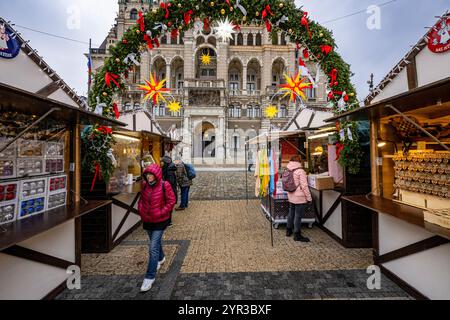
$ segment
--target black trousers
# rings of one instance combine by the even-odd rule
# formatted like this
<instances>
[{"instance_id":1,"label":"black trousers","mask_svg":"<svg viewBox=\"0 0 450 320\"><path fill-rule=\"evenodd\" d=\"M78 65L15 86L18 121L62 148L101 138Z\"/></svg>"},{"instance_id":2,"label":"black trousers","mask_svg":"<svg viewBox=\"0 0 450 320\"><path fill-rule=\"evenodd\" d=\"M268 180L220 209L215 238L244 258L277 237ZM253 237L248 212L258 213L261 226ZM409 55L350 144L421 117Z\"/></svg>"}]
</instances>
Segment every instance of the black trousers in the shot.
<instances>
[{"instance_id":1,"label":"black trousers","mask_svg":"<svg viewBox=\"0 0 450 320\"><path fill-rule=\"evenodd\" d=\"M288 218L287 228L295 231L293 232L296 233L301 233L301 230L302 220L304 216L306 207L306 204L292 204L291 202Z\"/></svg>"}]
</instances>

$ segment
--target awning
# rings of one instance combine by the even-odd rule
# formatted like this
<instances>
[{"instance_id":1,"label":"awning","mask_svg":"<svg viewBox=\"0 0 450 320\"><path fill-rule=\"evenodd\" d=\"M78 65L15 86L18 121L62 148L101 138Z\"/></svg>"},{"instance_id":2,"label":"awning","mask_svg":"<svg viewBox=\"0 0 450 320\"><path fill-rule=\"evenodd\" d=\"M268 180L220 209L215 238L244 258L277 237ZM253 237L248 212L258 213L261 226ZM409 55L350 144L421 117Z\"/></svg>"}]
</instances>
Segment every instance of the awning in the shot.
<instances>
[{"instance_id":1,"label":"awning","mask_svg":"<svg viewBox=\"0 0 450 320\"><path fill-rule=\"evenodd\" d=\"M264 133L258 136L247 141L247 144L252 145L254 145L266 142L270 142L281 139L285 139L291 137L296 137L302 134L304 134L304 131L300 130L296 131L277 131L269 133Z\"/></svg>"},{"instance_id":2,"label":"awning","mask_svg":"<svg viewBox=\"0 0 450 320\"><path fill-rule=\"evenodd\" d=\"M100 115L51 99L7 85L0 83L0 112L19 112L25 114L35 115L39 117L44 115L54 108L55 110L49 116L49 117L72 124L78 124L87 125L98 124L108 126L117 126L122 127L127 125L114 119L111 119Z\"/></svg>"},{"instance_id":3,"label":"awning","mask_svg":"<svg viewBox=\"0 0 450 320\"><path fill-rule=\"evenodd\" d=\"M368 106L362 107L325 120L326 122L347 121L369 120L387 117L398 114L389 105L393 107L399 111L405 113L419 109L436 106L430 113L436 113L436 117L440 115L445 116L449 114L449 109L448 104L450 101L450 77L443 80L418 88L409 91L398 95L372 104Z\"/></svg>"}]
</instances>

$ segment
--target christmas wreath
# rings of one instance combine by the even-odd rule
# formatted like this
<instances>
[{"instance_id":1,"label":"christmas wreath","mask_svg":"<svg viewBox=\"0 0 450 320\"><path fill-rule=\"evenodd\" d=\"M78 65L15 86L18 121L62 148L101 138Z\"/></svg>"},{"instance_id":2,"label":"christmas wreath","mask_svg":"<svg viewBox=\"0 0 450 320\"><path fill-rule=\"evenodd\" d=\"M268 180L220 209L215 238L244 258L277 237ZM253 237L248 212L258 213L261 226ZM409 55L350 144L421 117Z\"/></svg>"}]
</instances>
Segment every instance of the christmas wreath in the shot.
<instances>
[{"instance_id":1,"label":"christmas wreath","mask_svg":"<svg viewBox=\"0 0 450 320\"><path fill-rule=\"evenodd\" d=\"M197 31L211 30L223 41L228 41L241 25L262 25L271 33L281 31L286 33L292 43L296 43L300 52L299 65L303 66L303 59L308 59L320 64L321 69L329 76L328 90L329 108L338 114L358 107L355 90L350 80L351 74L350 67L336 51L336 44L331 31L310 19L308 13L301 8L296 7L294 1L280 0L234 0L212 1L185 0L179 1L162 2L158 8L154 8L148 13L139 12L137 23L127 31L119 42L108 49L112 57L106 59L104 66L96 73L92 89L89 96L89 103L92 109L108 117L118 117L117 105L114 100L121 91L125 90L124 80L131 68L140 63L140 54L147 50L152 50L160 46L160 38L164 36L177 37L180 33L192 28ZM92 151L85 163L93 173L97 171L99 162L108 161L100 165L103 178L107 180L112 170L106 154L107 148ZM344 152L339 156L343 164L352 166L350 172L355 172L361 158L359 152ZM148 97L157 98L164 93L156 89L162 83L154 79L144 87ZM355 150L357 140L341 139L338 141L344 144L345 148ZM354 123L345 123L343 130L350 129L353 133L353 137L357 137ZM99 135L96 139L110 139L104 135Z\"/></svg>"}]
</instances>

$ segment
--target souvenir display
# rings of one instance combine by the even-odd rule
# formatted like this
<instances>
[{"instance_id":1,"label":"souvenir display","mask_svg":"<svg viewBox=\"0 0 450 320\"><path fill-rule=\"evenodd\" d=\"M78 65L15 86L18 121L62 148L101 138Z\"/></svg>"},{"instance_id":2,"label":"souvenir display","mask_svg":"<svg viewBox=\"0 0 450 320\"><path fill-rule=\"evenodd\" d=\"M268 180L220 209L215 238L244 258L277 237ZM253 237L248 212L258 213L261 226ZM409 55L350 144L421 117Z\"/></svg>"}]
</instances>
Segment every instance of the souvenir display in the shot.
<instances>
[{"instance_id":1,"label":"souvenir display","mask_svg":"<svg viewBox=\"0 0 450 320\"><path fill-rule=\"evenodd\" d=\"M12 158L16 156L16 144L14 143L13 142L10 146L0 153L0 158ZM11 140L9 139L0 139L0 148L1 148L6 145L7 142Z\"/></svg>"},{"instance_id":2,"label":"souvenir display","mask_svg":"<svg viewBox=\"0 0 450 320\"><path fill-rule=\"evenodd\" d=\"M31 140L26 140L22 139L18 141L18 157L42 157L44 154L44 143L43 141Z\"/></svg>"},{"instance_id":3,"label":"souvenir display","mask_svg":"<svg viewBox=\"0 0 450 320\"><path fill-rule=\"evenodd\" d=\"M63 157L64 155L64 144L59 142L47 142L46 144L45 153L45 157L48 158L54 158Z\"/></svg>"},{"instance_id":4,"label":"souvenir display","mask_svg":"<svg viewBox=\"0 0 450 320\"><path fill-rule=\"evenodd\" d=\"M1 225L13 222L16 220L17 205L17 201L14 201L10 202L0 203L0 225Z\"/></svg>"},{"instance_id":5,"label":"souvenir display","mask_svg":"<svg viewBox=\"0 0 450 320\"><path fill-rule=\"evenodd\" d=\"M16 164L15 159L11 158L7 159L0 159L0 178L3 179L15 178L16 176Z\"/></svg>"},{"instance_id":6,"label":"souvenir display","mask_svg":"<svg viewBox=\"0 0 450 320\"><path fill-rule=\"evenodd\" d=\"M444 198L450 198L450 153L444 152L425 151L423 152L410 153L407 155L400 152L393 157L395 173L395 183L394 187L401 189L424 194L432 195Z\"/></svg>"},{"instance_id":7,"label":"souvenir display","mask_svg":"<svg viewBox=\"0 0 450 320\"><path fill-rule=\"evenodd\" d=\"M16 182L12 182L10 183L1 183L0 186L0 202L12 201L17 199L18 191L18 183Z\"/></svg>"},{"instance_id":8,"label":"souvenir display","mask_svg":"<svg viewBox=\"0 0 450 320\"><path fill-rule=\"evenodd\" d=\"M64 159L46 159L45 162L45 173L49 174L63 172L64 170Z\"/></svg>"},{"instance_id":9,"label":"souvenir display","mask_svg":"<svg viewBox=\"0 0 450 320\"><path fill-rule=\"evenodd\" d=\"M22 181L21 183L21 187L20 198L23 199L27 199L39 196L45 196L46 194L46 186L47 180L46 178L43 178L39 179Z\"/></svg>"},{"instance_id":10,"label":"souvenir display","mask_svg":"<svg viewBox=\"0 0 450 320\"><path fill-rule=\"evenodd\" d=\"M48 183L48 193L51 194L55 193L59 193L66 190L67 182L67 176L63 175L65 176L51 177L49 178Z\"/></svg>"},{"instance_id":11,"label":"souvenir display","mask_svg":"<svg viewBox=\"0 0 450 320\"><path fill-rule=\"evenodd\" d=\"M44 170L44 160L41 158L18 158L17 161L17 177L32 176L41 175L45 173Z\"/></svg>"},{"instance_id":12,"label":"souvenir display","mask_svg":"<svg viewBox=\"0 0 450 320\"><path fill-rule=\"evenodd\" d=\"M45 208L45 197L38 197L27 200L21 200L19 203L19 212L18 219L20 220L40 213L44 212Z\"/></svg>"},{"instance_id":13,"label":"souvenir display","mask_svg":"<svg viewBox=\"0 0 450 320\"><path fill-rule=\"evenodd\" d=\"M61 193L53 194L48 196L47 209L48 210L54 209L65 205L66 203L67 192L63 192Z\"/></svg>"}]
</instances>

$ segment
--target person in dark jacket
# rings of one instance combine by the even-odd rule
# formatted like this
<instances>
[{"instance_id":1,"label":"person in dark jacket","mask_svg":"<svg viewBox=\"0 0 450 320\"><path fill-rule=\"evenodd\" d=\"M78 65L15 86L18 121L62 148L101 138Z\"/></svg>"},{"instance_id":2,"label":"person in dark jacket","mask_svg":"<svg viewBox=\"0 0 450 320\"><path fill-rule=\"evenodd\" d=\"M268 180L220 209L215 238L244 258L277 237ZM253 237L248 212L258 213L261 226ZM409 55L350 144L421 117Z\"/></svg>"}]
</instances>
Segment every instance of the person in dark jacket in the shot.
<instances>
[{"instance_id":1,"label":"person in dark jacket","mask_svg":"<svg viewBox=\"0 0 450 320\"><path fill-rule=\"evenodd\" d=\"M177 180L176 173L177 169L171 158L168 156L166 156L161 159L162 170L163 176L163 180L169 182L175 195L176 201L177 204L178 202L178 195Z\"/></svg>"},{"instance_id":2,"label":"person in dark jacket","mask_svg":"<svg viewBox=\"0 0 450 320\"><path fill-rule=\"evenodd\" d=\"M184 163L180 157L177 157L175 161L176 171L177 182L180 187L181 191L181 197L180 206L175 210L178 211L182 211L186 210L187 207L188 209L189 202L189 198L190 188L193 184L193 182L188 176L186 167Z\"/></svg>"},{"instance_id":3,"label":"person in dark jacket","mask_svg":"<svg viewBox=\"0 0 450 320\"><path fill-rule=\"evenodd\" d=\"M146 292L151 289L155 281L157 272L165 262L165 257L162 245L162 239L164 232L170 223L170 217L175 205L175 196L169 182L165 181L163 183L161 166L154 164L146 168L143 175L143 179L141 189L141 197L138 204L138 210L142 220L144 229L147 231L150 240L149 251L149 262L145 279L141 288L141 292Z\"/></svg>"}]
</instances>

